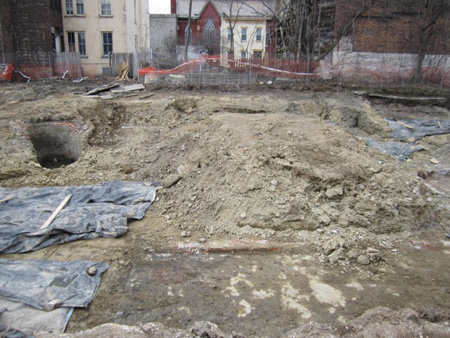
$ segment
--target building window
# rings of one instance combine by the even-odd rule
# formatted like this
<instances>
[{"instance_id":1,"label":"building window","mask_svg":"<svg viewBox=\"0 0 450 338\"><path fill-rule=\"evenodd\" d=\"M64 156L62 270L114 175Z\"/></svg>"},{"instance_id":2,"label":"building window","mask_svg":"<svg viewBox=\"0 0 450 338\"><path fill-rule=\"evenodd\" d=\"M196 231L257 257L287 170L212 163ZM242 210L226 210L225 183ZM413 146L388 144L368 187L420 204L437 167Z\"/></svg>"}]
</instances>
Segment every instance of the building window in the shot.
<instances>
[{"instance_id":1,"label":"building window","mask_svg":"<svg viewBox=\"0 0 450 338\"><path fill-rule=\"evenodd\" d=\"M113 51L113 41L112 32L102 32L103 50L103 56L107 56L111 54Z\"/></svg>"},{"instance_id":2,"label":"building window","mask_svg":"<svg viewBox=\"0 0 450 338\"><path fill-rule=\"evenodd\" d=\"M243 59L247 58L247 51L241 51L241 58Z\"/></svg>"},{"instance_id":3,"label":"building window","mask_svg":"<svg viewBox=\"0 0 450 338\"><path fill-rule=\"evenodd\" d=\"M253 58L256 59L261 59L262 57L262 51L253 51Z\"/></svg>"},{"instance_id":4,"label":"building window","mask_svg":"<svg viewBox=\"0 0 450 338\"><path fill-rule=\"evenodd\" d=\"M241 35L241 41L247 41L247 28L242 28Z\"/></svg>"},{"instance_id":5,"label":"building window","mask_svg":"<svg viewBox=\"0 0 450 338\"><path fill-rule=\"evenodd\" d=\"M101 0L101 15L104 16L111 16L111 0Z\"/></svg>"},{"instance_id":6,"label":"building window","mask_svg":"<svg viewBox=\"0 0 450 338\"><path fill-rule=\"evenodd\" d=\"M270 43L270 29L268 28L266 28L266 33L265 46L268 47Z\"/></svg>"},{"instance_id":7,"label":"building window","mask_svg":"<svg viewBox=\"0 0 450 338\"><path fill-rule=\"evenodd\" d=\"M68 15L72 15L74 14L73 7L73 0L66 0L66 14Z\"/></svg>"},{"instance_id":8,"label":"building window","mask_svg":"<svg viewBox=\"0 0 450 338\"><path fill-rule=\"evenodd\" d=\"M82 56L86 56L86 47L85 32L78 32L78 40L79 54Z\"/></svg>"},{"instance_id":9,"label":"building window","mask_svg":"<svg viewBox=\"0 0 450 338\"><path fill-rule=\"evenodd\" d=\"M258 28L256 29L256 33L255 37L256 41L262 41L262 28Z\"/></svg>"},{"instance_id":10,"label":"building window","mask_svg":"<svg viewBox=\"0 0 450 338\"><path fill-rule=\"evenodd\" d=\"M216 30L216 29L212 20L213 19L208 19L204 29L204 36L205 44L212 46L211 45L215 44Z\"/></svg>"},{"instance_id":11,"label":"building window","mask_svg":"<svg viewBox=\"0 0 450 338\"><path fill-rule=\"evenodd\" d=\"M231 28L227 28L227 40L230 41L231 41L232 37L232 32Z\"/></svg>"},{"instance_id":12,"label":"building window","mask_svg":"<svg viewBox=\"0 0 450 338\"><path fill-rule=\"evenodd\" d=\"M84 5L83 0L76 0L77 15L84 15Z\"/></svg>"},{"instance_id":13,"label":"building window","mask_svg":"<svg viewBox=\"0 0 450 338\"><path fill-rule=\"evenodd\" d=\"M50 0L50 7L59 11L61 11L61 0Z\"/></svg>"},{"instance_id":14,"label":"building window","mask_svg":"<svg viewBox=\"0 0 450 338\"><path fill-rule=\"evenodd\" d=\"M68 32L67 34L68 46L69 52L76 52L75 45L75 33L73 32Z\"/></svg>"}]
</instances>

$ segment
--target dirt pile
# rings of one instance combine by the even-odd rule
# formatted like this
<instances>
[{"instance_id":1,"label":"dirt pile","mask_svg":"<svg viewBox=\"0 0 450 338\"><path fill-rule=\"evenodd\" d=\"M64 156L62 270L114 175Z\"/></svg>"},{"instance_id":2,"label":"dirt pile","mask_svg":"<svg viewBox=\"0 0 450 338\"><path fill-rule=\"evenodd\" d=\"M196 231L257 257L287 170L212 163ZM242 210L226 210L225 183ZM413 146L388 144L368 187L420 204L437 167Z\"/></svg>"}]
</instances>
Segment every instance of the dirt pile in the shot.
<instances>
[{"instance_id":1,"label":"dirt pile","mask_svg":"<svg viewBox=\"0 0 450 338\"><path fill-rule=\"evenodd\" d=\"M328 227L365 228L376 234L411 230L438 225L443 221L442 208L431 200L430 192L409 162L403 163L368 147L359 137L368 135L381 140L389 136L390 128L378 110L362 99L349 95L338 98L333 95L288 93L288 98L282 98L276 93L248 96L240 94L229 94L218 97L209 94L162 96L144 102L131 99L113 102L77 97L63 99L64 109L54 101L22 104L20 111L29 116L12 122L6 131L5 161L12 163L2 167L1 178L18 178L3 185L55 185L90 183L112 179L161 180L165 187L160 196L166 222L188 231L202 231L208 234L259 235L266 238L279 233L282 237L292 236L292 231L324 229ZM69 166L51 171L39 168L32 148L29 144L27 130L55 122L55 129L66 123L79 132L83 141L83 151L77 162Z\"/></svg>"},{"instance_id":2,"label":"dirt pile","mask_svg":"<svg viewBox=\"0 0 450 338\"><path fill-rule=\"evenodd\" d=\"M296 230L314 230L332 225L343 227L364 227L375 233L386 233L405 230L414 230L431 221L440 223L439 214L420 185L417 173L408 166L368 148L365 144L348 131L312 115L319 111L340 121L346 110L355 110L342 104L338 109L323 103L317 107L314 101L301 101L302 107L313 107L307 113L304 108L297 113L281 112L277 109L271 113L260 113L265 106L254 103L253 112L237 114L227 109L211 112L198 101L209 101L197 98L197 103L190 106L195 111L184 115L184 119L202 121L195 124L190 123L169 134L172 141L166 151L172 153L170 175L163 180L167 189L161 193L169 203L165 210L168 223L175 222L184 230L201 230L212 234L218 232L245 233L253 229L264 236L274 235L275 231ZM374 119L375 113L367 107L359 113L367 131L387 130L380 119ZM176 99L166 112L176 114L181 103ZM209 114L204 118L205 109Z\"/></svg>"},{"instance_id":3,"label":"dirt pile","mask_svg":"<svg viewBox=\"0 0 450 338\"><path fill-rule=\"evenodd\" d=\"M39 84L19 87L17 94L13 85L3 85L0 95L0 186L11 187L94 184L112 180L159 181L164 185L144 220L131 223L129 233L120 239L77 243L46 249L26 256L33 259L93 259L108 262L111 266L90 309L76 311L69 328L72 332L110 322L132 325L138 323L163 323L142 326L147 330L192 334L193 321L214 322L229 335L235 327L242 327L247 336L256 336L259 327L270 324L273 335L310 336L322 334L356 336L391 327L395 318L400 322L398 334L441 332L442 328L407 312L378 309L358 319L364 311L383 304L397 310L426 303L432 308L448 308L448 274L441 268L448 261L449 245L445 235L449 230L450 208L449 135L430 136L415 142L424 149L403 162L369 147L364 140L369 137L379 142L393 141L387 119L413 118L450 119L450 112L443 106L415 106L369 101L350 92L321 92L260 88L249 88L224 92L216 90L147 89L135 96L109 99L87 97L83 94L91 83L81 85L53 86L46 84L39 93ZM33 146L33 132L42 131L47 135L58 131L68 137L57 138L55 153ZM53 169L43 167L39 162L39 152L53 162L61 149L76 152L73 163L60 163ZM338 290L345 301L336 303L329 290ZM139 337L143 328L126 328ZM315 324L303 326L307 320L314 320ZM39 133L38 143L47 138ZM323 292L332 298L324 300Z\"/></svg>"}]
</instances>

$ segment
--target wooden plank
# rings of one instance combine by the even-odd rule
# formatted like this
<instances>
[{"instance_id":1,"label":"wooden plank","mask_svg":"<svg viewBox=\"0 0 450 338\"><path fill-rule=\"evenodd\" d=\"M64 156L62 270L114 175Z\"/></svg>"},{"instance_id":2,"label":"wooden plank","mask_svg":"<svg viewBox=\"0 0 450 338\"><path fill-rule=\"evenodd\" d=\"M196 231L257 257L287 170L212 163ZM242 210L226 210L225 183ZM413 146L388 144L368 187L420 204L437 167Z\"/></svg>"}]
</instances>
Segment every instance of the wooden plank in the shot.
<instances>
[{"instance_id":1,"label":"wooden plank","mask_svg":"<svg viewBox=\"0 0 450 338\"><path fill-rule=\"evenodd\" d=\"M59 213L64 207L68 202L72 196L72 194L70 194L65 197L65 198L60 204L57 208L47 220L41 227L40 229L43 229L49 226L53 221Z\"/></svg>"},{"instance_id":2,"label":"wooden plank","mask_svg":"<svg viewBox=\"0 0 450 338\"><path fill-rule=\"evenodd\" d=\"M91 95L96 94L101 92L110 90L111 89L119 86L121 84L116 83L114 84L112 84L96 88L95 88L91 90L86 93L87 95Z\"/></svg>"},{"instance_id":3,"label":"wooden plank","mask_svg":"<svg viewBox=\"0 0 450 338\"><path fill-rule=\"evenodd\" d=\"M136 91L145 89L145 86L141 84L136 84L132 85L124 86L122 88L116 89L112 89L111 92L116 93L125 92Z\"/></svg>"},{"instance_id":4,"label":"wooden plank","mask_svg":"<svg viewBox=\"0 0 450 338\"><path fill-rule=\"evenodd\" d=\"M13 196L9 196L5 198L1 200L0 199L0 203L4 203L8 201L13 199L15 197Z\"/></svg>"},{"instance_id":5,"label":"wooden plank","mask_svg":"<svg viewBox=\"0 0 450 338\"><path fill-rule=\"evenodd\" d=\"M404 96L388 95L384 94L372 93L368 93L367 96L377 98L392 99L397 100L418 101L444 101L447 99L444 97L422 97Z\"/></svg>"},{"instance_id":6,"label":"wooden plank","mask_svg":"<svg viewBox=\"0 0 450 338\"><path fill-rule=\"evenodd\" d=\"M413 130L415 129L414 127L407 124L399 120L397 120L398 123L403 126L409 129Z\"/></svg>"}]
</instances>

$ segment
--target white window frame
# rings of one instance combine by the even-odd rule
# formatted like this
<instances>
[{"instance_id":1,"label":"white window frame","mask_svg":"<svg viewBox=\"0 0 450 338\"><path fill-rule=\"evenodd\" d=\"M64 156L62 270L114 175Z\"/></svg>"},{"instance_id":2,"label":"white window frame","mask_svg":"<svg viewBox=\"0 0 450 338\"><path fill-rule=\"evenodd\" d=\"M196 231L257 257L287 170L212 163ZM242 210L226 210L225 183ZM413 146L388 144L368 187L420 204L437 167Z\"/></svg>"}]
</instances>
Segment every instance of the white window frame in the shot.
<instances>
[{"instance_id":1,"label":"white window frame","mask_svg":"<svg viewBox=\"0 0 450 338\"><path fill-rule=\"evenodd\" d=\"M114 53L113 52L113 32L102 32L102 41L103 57L105 57L109 56L109 53ZM111 42L107 41L105 44L105 34L110 34L111 38ZM108 52L106 55L105 52L105 47L107 46L111 46L110 50L108 47Z\"/></svg>"},{"instance_id":2,"label":"white window frame","mask_svg":"<svg viewBox=\"0 0 450 338\"><path fill-rule=\"evenodd\" d=\"M248 28L246 27L242 27L241 30L241 41L247 41L248 37Z\"/></svg>"},{"instance_id":3,"label":"white window frame","mask_svg":"<svg viewBox=\"0 0 450 338\"><path fill-rule=\"evenodd\" d=\"M262 40L262 28L258 27L256 29L255 37L255 41L261 42Z\"/></svg>"},{"instance_id":4,"label":"white window frame","mask_svg":"<svg viewBox=\"0 0 450 338\"><path fill-rule=\"evenodd\" d=\"M67 36L68 48L69 49L68 52L76 52L76 41L75 32L67 32ZM71 37L72 37L72 39L68 38Z\"/></svg>"},{"instance_id":5,"label":"white window frame","mask_svg":"<svg viewBox=\"0 0 450 338\"><path fill-rule=\"evenodd\" d=\"M101 16L112 16L111 0L101 0Z\"/></svg>"},{"instance_id":6,"label":"white window frame","mask_svg":"<svg viewBox=\"0 0 450 338\"><path fill-rule=\"evenodd\" d=\"M76 0L76 9L77 15L84 15L84 0Z\"/></svg>"},{"instance_id":7,"label":"white window frame","mask_svg":"<svg viewBox=\"0 0 450 338\"><path fill-rule=\"evenodd\" d=\"M73 0L65 0L66 8L66 15L74 15Z\"/></svg>"},{"instance_id":8,"label":"white window frame","mask_svg":"<svg viewBox=\"0 0 450 338\"><path fill-rule=\"evenodd\" d=\"M254 50L253 53L253 59L262 59L263 55L263 54L262 50ZM257 53L261 55L258 57L255 56L256 52Z\"/></svg>"},{"instance_id":9,"label":"white window frame","mask_svg":"<svg viewBox=\"0 0 450 338\"><path fill-rule=\"evenodd\" d=\"M86 36L85 32L78 32L77 36L78 38L78 48L80 56L85 56L87 55L86 46Z\"/></svg>"}]
</instances>

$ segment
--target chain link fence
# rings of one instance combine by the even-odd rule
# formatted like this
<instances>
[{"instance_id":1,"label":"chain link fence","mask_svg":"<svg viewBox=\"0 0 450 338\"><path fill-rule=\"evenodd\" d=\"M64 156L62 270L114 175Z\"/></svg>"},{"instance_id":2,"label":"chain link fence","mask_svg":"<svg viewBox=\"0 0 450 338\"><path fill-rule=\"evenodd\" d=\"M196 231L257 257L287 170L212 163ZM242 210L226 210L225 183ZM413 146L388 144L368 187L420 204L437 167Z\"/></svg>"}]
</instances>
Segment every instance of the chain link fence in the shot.
<instances>
[{"instance_id":1,"label":"chain link fence","mask_svg":"<svg viewBox=\"0 0 450 338\"><path fill-rule=\"evenodd\" d=\"M238 59L230 58L226 55L204 55L186 62L177 62L176 66L163 68L158 61L164 58L149 61L150 66L139 69L138 74L142 81L146 82L163 81L179 84L183 83L205 85L233 85L278 82L286 83L291 82L309 83L320 81L330 81L358 86L363 86L367 85L380 87L391 86L407 86L414 84L437 86L441 88L450 87L450 56L445 55L433 56L426 56L419 72L417 68L417 55L411 54L395 54L346 52L348 53L334 53L332 61L309 61L278 58L248 59ZM166 56L163 60L170 60Z\"/></svg>"},{"instance_id":2,"label":"chain link fence","mask_svg":"<svg viewBox=\"0 0 450 338\"><path fill-rule=\"evenodd\" d=\"M82 71L80 59L80 55L77 53L65 52L67 53L43 52L36 51L30 52L19 51L14 53L0 53L0 63L3 64L8 63L14 65L15 69L28 76L35 78L59 76L66 76L72 78L78 78L82 76Z\"/></svg>"},{"instance_id":3,"label":"chain link fence","mask_svg":"<svg viewBox=\"0 0 450 338\"><path fill-rule=\"evenodd\" d=\"M368 84L380 87L395 85L400 86L404 86L419 82L423 84L427 84L440 87L441 89L445 87L450 87L450 55L429 55L425 56L421 68L417 66L418 60L418 56L414 54L374 53L348 52L335 52L333 56L333 62L332 67L333 73L333 77L338 81L359 86Z\"/></svg>"},{"instance_id":4,"label":"chain link fence","mask_svg":"<svg viewBox=\"0 0 450 338\"><path fill-rule=\"evenodd\" d=\"M379 87L390 86L408 86L419 81L421 85L426 84L443 88L450 87L450 55L425 56L419 73L417 67L417 54L396 54L343 52L335 51L331 61L309 61L267 57L263 58L248 58L236 59L227 55L203 55L183 63L176 54L165 55L148 52L130 53L114 53L110 55L109 60L103 69L103 75L116 77L122 64L128 65L128 78L148 83L156 81L180 84L217 85L244 85L260 83L289 82L307 83L326 80L358 86L370 85ZM0 53L0 64L11 63L16 69L33 78L57 76L71 78L79 78L83 76L81 60L79 53L15 52L17 53Z\"/></svg>"}]
</instances>

